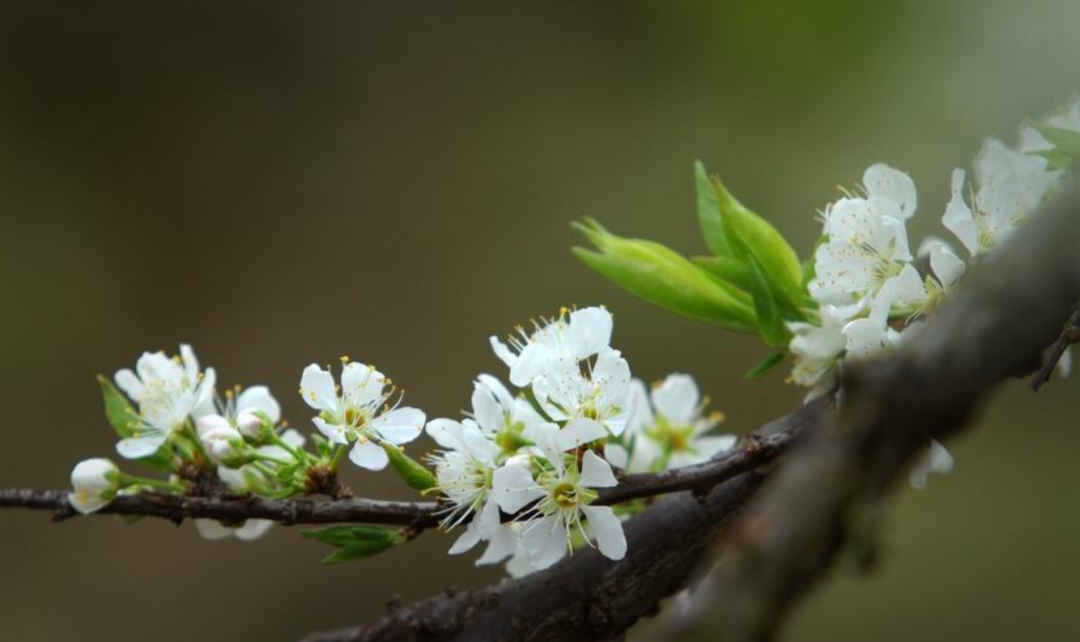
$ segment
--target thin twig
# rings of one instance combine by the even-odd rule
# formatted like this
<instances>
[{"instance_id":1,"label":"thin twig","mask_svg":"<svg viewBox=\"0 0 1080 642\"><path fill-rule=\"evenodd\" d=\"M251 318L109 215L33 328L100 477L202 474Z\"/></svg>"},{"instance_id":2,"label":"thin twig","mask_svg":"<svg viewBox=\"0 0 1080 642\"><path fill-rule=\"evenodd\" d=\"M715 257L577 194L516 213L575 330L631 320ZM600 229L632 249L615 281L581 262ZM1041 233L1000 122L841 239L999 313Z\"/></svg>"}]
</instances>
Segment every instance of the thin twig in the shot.
<instances>
[{"instance_id":1,"label":"thin twig","mask_svg":"<svg viewBox=\"0 0 1080 642\"><path fill-rule=\"evenodd\" d=\"M1058 339L1048 353L1043 365L1033 379L1030 385L1031 389L1036 392L1049 381L1058 364L1065 352L1071 345L1080 343L1080 305L1073 312L1061 333Z\"/></svg>"}]
</instances>

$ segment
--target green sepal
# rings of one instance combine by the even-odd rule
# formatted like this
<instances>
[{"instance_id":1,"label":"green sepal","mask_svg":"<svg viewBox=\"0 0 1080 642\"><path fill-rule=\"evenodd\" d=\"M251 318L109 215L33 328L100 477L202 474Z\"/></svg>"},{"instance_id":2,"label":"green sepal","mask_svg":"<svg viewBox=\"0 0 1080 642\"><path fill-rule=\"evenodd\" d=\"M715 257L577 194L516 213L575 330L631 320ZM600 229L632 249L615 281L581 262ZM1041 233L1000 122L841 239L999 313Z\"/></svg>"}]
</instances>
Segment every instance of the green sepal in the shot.
<instances>
[{"instance_id":1,"label":"green sepal","mask_svg":"<svg viewBox=\"0 0 1080 642\"><path fill-rule=\"evenodd\" d=\"M777 351L771 353L765 357L762 361L744 375L746 379L755 379L764 375L771 371L783 362L788 353L781 351Z\"/></svg>"},{"instance_id":2,"label":"green sepal","mask_svg":"<svg viewBox=\"0 0 1080 642\"><path fill-rule=\"evenodd\" d=\"M388 456L392 467L409 487L422 492L428 490L437 485L437 480L433 473L418 462L407 456L401 448L387 442L382 442L381 446Z\"/></svg>"},{"instance_id":3,"label":"green sepal","mask_svg":"<svg viewBox=\"0 0 1080 642\"><path fill-rule=\"evenodd\" d=\"M594 220L586 218L586 223L575 223L574 227L583 233L597 248L599 252L581 248L573 248L574 254L591 268L642 299L689 318L710 323L736 331L754 333L757 329L750 296L733 286L726 286L717 282L704 270L672 250L660 244L644 240L623 238L610 233Z\"/></svg>"},{"instance_id":4,"label":"green sepal","mask_svg":"<svg viewBox=\"0 0 1080 642\"><path fill-rule=\"evenodd\" d=\"M300 532L303 537L336 547L337 550L322 560L323 565L331 565L366 558L381 552L403 542L407 539L402 531L364 525L353 525L351 526L337 526Z\"/></svg>"},{"instance_id":5,"label":"green sepal","mask_svg":"<svg viewBox=\"0 0 1080 642\"><path fill-rule=\"evenodd\" d=\"M118 436L122 439L133 437L135 432L132 427L138 420L138 415L126 398L116 387L113 383L102 375L98 375L97 380L101 388L106 418Z\"/></svg>"},{"instance_id":6,"label":"green sepal","mask_svg":"<svg viewBox=\"0 0 1080 642\"><path fill-rule=\"evenodd\" d=\"M1041 123L1031 123L1032 127L1049 142L1056 148L1075 158L1080 155L1080 132L1068 129L1053 126Z\"/></svg>"},{"instance_id":7,"label":"green sepal","mask_svg":"<svg viewBox=\"0 0 1080 642\"><path fill-rule=\"evenodd\" d=\"M328 459L332 457L333 451L333 447L327 439L320 434L312 432L311 437L314 443L318 454L321 459Z\"/></svg>"}]
</instances>

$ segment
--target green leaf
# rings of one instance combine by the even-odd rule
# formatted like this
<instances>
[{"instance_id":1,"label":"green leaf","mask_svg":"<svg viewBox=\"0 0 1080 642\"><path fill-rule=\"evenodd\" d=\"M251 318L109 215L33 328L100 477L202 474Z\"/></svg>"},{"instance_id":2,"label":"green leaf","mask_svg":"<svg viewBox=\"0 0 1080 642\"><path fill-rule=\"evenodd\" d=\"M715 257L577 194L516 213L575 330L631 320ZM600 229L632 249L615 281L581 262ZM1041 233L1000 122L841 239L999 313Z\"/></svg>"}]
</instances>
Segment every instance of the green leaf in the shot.
<instances>
[{"instance_id":1,"label":"green leaf","mask_svg":"<svg viewBox=\"0 0 1080 642\"><path fill-rule=\"evenodd\" d=\"M1047 162L1048 169L1052 171L1061 170L1067 170L1076 162L1077 158L1060 149L1054 149L1029 152L1029 155L1038 156L1044 158Z\"/></svg>"},{"instance_id":2,"label":"green leaf","mask_svg":"<svg viewBox=\"0 0 1080 642\"><path fill-rule=\"evenodd\" d=\"M695 257L690 258L693 263L741 290L749 291L750 287L751 275L748 266L743 262L730 257Z\"/></svg>"},{"instance_id":3,"label":"green leaf","mask_svg":"<svg viewBox=\"0 0 1080 642\"><path fill-rule=\"evenodd\" d=\"M590 267L630 292L645 300L692 319L703 321L740 332L756 333L756 324L751 299L747 293L733 286L716 281L711 276L684 257L660 244L644 240L623 238L610 233L594 220L588 218L585 224L575 223L574 227L583 233L600 251L574 248L574 254Z\"/></svg>"},{"instance_id":4,"label":"green leaf","mask_svg":"<svg viewBox=\"0 0 1080 642\"><path fill-rule=\"evenodd\" d=\"M405 540L400 531L367 525L343 525L303 531L299 534L308 539L337 547L361 543L380 542L387 542L394 545Z\"/></svg>"},{"instance_id":5,"label":"green leaf","mask_svg":"<svg viewBox=\"0 0 1080 642\"><path fill-rule=\"evenodd\" d=\"M125 439L135 435L131 425L137 422L139 416L123 394L115 387L113 383L102 375L98 375L97 379L102 392L106 417L109 423L120 438Z\"/></svg>"},{"instance_id":6,"label":"green leaf","mask_svg":"<svg viewBox=\"0 0 1080 642\"><path fill-rule=\"evenodd\" d=\"M718 178L714 178L713 183L715 188L727 239L731 245L734 258L747 262L751 257L756 261L775 294L782 308L793 311L798 309L798 303L802 297L803 270L797 255L792 247L773 225L754 212L748 209L733 196Z\"/></svg>"},{"instance_id":7,"label":"green leaf","mask_svg":"<svg viewBox=\"0 0 1080 642\"><path fill-rule=\"evenodd\" d=\"M750 292L753 298L759 334L768 346L775 348L786 346L791 336L785 325L769 282L755 260L751 257L749 263L751 278L751 285Z\"/></svg>"},{"instance_id":8,"label":"green leaf","mask_svg":"<svg viewBox=\"0 0 1080 642\"><path fill-rule=\"evenodd\" d=\"M407 539L402 531L364 525L353 525L351 526L337 526L314 530L302 531L301 535L309 539L337 547L337 550L322 560L322 564L329 565L366 558L381 552L403 542Z\"/></svg>"},{"instance_id":9,"label":"green leaf","mask_svg":"<svg viewBox=\"0 0 1080 642\"><path fill-rule=\"evenodd\" d=\"M699 160L694 163L697 215L698 221L704 240L711 251L718 257L732 257L732 251L721 220L721 214L717 196L710 179L702 162Z\"/></svg>"},{"instance_id":10,"label":"green leaf","mask_svg":"<svg viewBox=\"0 0 1080 642\"><path fill-rule=\"evenodd\" d=\"M437 481L434 475L424 466L407 456L401 448L387 442L382 442L381 446L388 456L391 465L408 486L419 491L425 491L435 486Z\"/></svg>"},{"instance_id":11,"label":"green leaf","mask_svg":"<svg viewBox=\"0 0 1080 642\"><path fill-rule=\"evenodd\" d=\"M1056 148L1075 158L1080 155L1080 132L1041 123L1031 123L1034 128L1049 142Z\"/></svg>"},{"instance_id":12,"label":"green leaf","mask_svg":"<svg viewBox=\"0 0 1080 642\"><path fill-rule=\"evenodd\" d=\"M746 373L745 377L748 379L756 379L771 371L783 362L788 353L781 351L777 351L771 353L756 366Z\"/></svg>"}]
</instances>

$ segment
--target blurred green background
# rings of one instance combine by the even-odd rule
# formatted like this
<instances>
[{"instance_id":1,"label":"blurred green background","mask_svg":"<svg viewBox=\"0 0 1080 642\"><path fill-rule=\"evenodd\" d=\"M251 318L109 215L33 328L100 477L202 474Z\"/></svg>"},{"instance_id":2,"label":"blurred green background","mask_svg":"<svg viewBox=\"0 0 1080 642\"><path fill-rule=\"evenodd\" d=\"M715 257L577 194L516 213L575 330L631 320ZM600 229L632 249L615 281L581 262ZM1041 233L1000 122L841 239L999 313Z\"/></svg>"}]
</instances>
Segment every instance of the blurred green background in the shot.
<instances>
[{"instance_id":1,"label":"blurred green background","mask_svg":"<svg viewBox=\"0 0 1080 642\"><path fill-rule=\"evenodd\" d=\"M777 374L749 383L741 375L766 353L755 341L685 321L636 301L573 260L570 220L594 215L616 232L659 240L691 254L703 249L693 218L692 160L702 158L746 202L773 220L805 254L819 231L814 214L877 160L912 172L921 193L912 238L940 229L951 168L968 165L984 135L1010 136L1021 119L1051 109L1080 87L1080 8L1074 0L872 2L825 0L813 3L434 3L12 3L0 10L0 403L4 411L0 480L2 486L64 487L71 466L84 456L113 454L93 376L131 365L141 351L191 342L224 383L269 384L294 425L307 429L309 412L295 393L303 366L345 355L376 364L407 389L407 399L433 416L454 416L467 405L475 373L504 371L487 347L487 336L564 305L603 303L616 313L616 341L637 374L651 381L675 370L693 372L738 433L791 409L802 397ZM980 428L950 445L959 461L954 476L934 479L926 492L904 492L889 522L883 571L867 579L843 572L810 600L787 629L791 640L810 641L1075 640L1080 636L1079 385L1076 377L1033 395L1013 382L984 411ZM323 548L282 527L257 544L203 542L190 525L91 519L51 525L44 513L0 512L0 640L39 642L73 640L292 640L309 631L370 621L393 595L412 600L450 585L481 585L501 575L444 554L453 539L435 534L366 562L323 569ZM411 498L392 474L354 473L347 479L361 495Z\"/></svg>"}]
</instances>

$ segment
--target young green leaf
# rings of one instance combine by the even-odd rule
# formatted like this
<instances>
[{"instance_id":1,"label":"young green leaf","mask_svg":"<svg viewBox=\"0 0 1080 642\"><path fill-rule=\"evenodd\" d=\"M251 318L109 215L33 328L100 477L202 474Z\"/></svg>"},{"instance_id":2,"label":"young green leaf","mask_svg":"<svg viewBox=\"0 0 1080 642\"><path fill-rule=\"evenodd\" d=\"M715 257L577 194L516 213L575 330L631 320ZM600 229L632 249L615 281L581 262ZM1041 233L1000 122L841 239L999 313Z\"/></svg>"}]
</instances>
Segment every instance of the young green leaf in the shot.
<instances>
[{"instance_id":1,"label":"young green leaf","mask_svg":"<svg viewBox=\"0 0 1080 642\"><path fill-rule=\"evenodd\" d=\"M769 281L781 307L792 310L797 309L802 292L803 271L797 255L789 243L770 223L738 201L717 177L713 179L725 232L735 258L745 262L751 257L756 261L765 277Z\"/></svg>"},{"instance_id":2,"label":"young green leaf","mask_svg":"<svg viewBox=\"0 0 1080 642\"><path fill-rule=\"evenodd\" d=\"M1032 123L1032 126L1049 142L1057 149L1065 153L1074 158L1080 156L1080 132L1041 123Z\"/></svg>"},{"instance_id":3,"label":"young green leaf","mask_svg":"<svg viewBox=\"0 0 1080 642\"><path fill-rule=\"evenodd\" d=\"M783 362L788 353L781 351L777 351L771 353L752 369L745 374L746 379L756 379L771 371Z\"/></svg>"},{"instance_id":4,"label":"young green leaf","mask_svg":"<svg viewBox=\"0 0 1080 642\"><path fill-rule=\"evenodd\" d=\"M749 263L751 278L751 285L750 292L753 298L759 334L767 345L774 348L786 346L791 336L785 325L769 282L755 260L750 256Z\"/></svg>"},{"instance_id":5,"label":"young green leaf","mask_svg":"<svg viewBox=\"0 0 1080 642\"><path fill-rule=\"evenodd\" d=\"M390 459L390 464L407 485L418 491L425 491L435 486L437 481L434 475L424 466L407 456L401 448L387 442L382 442L381 446Z\"/></svg>"},{"instance_id":6,"label":"young green leaf","mask_svg":"<svg viewBox=\"0 0 1080 642\"><path fill-rule=\"evenodd\" d=\"M630 292L650 302L692 319L703 321L741 332L756 332L755 317L749 295L733 286L727 286L715 280L684 257L664 246L650 241L622 238L610 233L591 218L584 224L573 224L601 251L597 252L581 248L574 248L574 253L586 264Z\"/></svg>"},{"instance_id":7,"label":"young green leaf","mask_svg":"<svg viewBox=\"0 0 1080 642\"><path fill-rule=\"evenodd\" d=\"M338 526L301 532L301 535L309 539L337 547L337 550L322 560L323 564L330 565L369 557L403 542L407 539L402 531L362 525Z\"/></svg>"},{"instance_id":8,"label":"young green leaf","mask_svg":"<svg viewBox=\"0 0 1080 642\"><path fill-rule=\"evenodd\" d=\"M741 290L749 291L751 278L750 271L745 263L730 257L701 257L695 256L690 259L695 264Z\"/></svg>"},{"instance_id":9,"label":"young green leaf","mask_svg":"<svg viewBox=\"0 0 1080 642\"><path fill-rule=\"evenodd\" d=\"M710 250L718 257L732 257L732 251L721 220L721 214L716 193L710 179L702 162L698 159L694 165L696 196L696 206L698 222L704 239Z\"/></svg>"}]
</instances>

